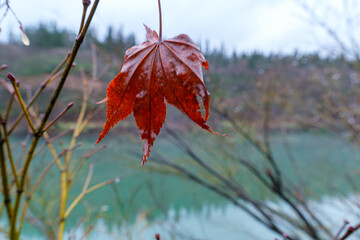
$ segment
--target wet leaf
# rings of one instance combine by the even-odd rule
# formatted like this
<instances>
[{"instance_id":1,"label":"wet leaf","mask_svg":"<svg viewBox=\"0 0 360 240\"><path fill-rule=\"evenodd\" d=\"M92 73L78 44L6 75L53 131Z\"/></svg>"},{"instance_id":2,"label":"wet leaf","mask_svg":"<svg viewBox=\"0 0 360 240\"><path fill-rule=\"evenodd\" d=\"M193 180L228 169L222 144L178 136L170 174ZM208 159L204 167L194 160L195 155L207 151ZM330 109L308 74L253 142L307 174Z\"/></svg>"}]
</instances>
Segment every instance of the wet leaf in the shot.
<instances>
[{"instance_id":1,"label":"wet leaf","mask_svg":"<svg viewBox=\"0 0 360 240\"><path fill-rule=\"evenodd\" d=\"M170 104L176 107L201 127L215 134L206 123L209 116L209 110L210 96L204 84L202 72L202 67L208 68L208 63L205 59L198 46L186 34L181 34L173 38L166 40L160 40L156 32L145 26L147 33L147 40L140 45L136 45L126 51L124 62L119 73L110 83L107 89L107 120L99 137L97 143L101 141L111 128L118 122L133 113L143 141L143 152L142 165L146 162L154 142L156 136L158 135L166 117L166 110L165 99ZM197 97L201 97L205 112L203 117Z\"/></svg>"}]
</instances>

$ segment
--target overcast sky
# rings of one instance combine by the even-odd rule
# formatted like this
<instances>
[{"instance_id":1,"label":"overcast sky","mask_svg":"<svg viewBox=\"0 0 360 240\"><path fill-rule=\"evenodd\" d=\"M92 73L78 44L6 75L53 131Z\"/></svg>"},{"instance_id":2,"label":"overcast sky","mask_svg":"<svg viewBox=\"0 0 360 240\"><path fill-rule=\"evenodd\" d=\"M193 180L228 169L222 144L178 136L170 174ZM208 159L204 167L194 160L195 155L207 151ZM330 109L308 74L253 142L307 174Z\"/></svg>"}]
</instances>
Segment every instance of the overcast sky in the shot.
<instances>
[{"instance_id":1,"label":"overcast sky","mask_svg":"<svg viewBox=\"0 0 360 240\"><path fill-rule=\"evenodd\" d=\"M295 0L168 0L162 0L163 20L163 37L172 37L180 33L187 33L194 41L204 43L208 39L212 47L219 47L222 43L228 52L235 50L239 52L250 52L256 50L260 51L289 53L297 49L304 52L318 50L325 38L323 33L316 27L308 21L308 16ZM138 42L145 40L145 32L143 22L158 32L158 9L156 0L101 0L92 25L101 36L111 24L115 29L122 28L124 33L134 33ZM76 32L81 15L82 7L82 0L63 0L59 1L39 0L11 0L10 4L24 25L34 25L40 22L56 22L57 26L68 28ZM0 41L7 40L9 29L19 36L18 25L10 13L1 24ZM327 0L327 2L340 2L343 0ZM0 0L1 4L5 0Z\"/></svg>"}]
</instances>

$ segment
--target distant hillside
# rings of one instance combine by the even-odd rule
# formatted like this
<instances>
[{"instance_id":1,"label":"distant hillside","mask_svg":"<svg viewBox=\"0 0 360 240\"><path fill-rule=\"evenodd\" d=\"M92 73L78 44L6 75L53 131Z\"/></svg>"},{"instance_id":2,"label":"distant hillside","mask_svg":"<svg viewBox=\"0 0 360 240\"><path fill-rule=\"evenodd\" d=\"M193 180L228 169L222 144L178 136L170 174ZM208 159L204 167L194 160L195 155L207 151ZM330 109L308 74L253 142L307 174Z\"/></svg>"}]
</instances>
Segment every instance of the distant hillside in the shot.
<instances>
[{"instance_id":1,"label":"distant hillside","mask_svg":"<svg viewBox=\"0 0 360 240\"><path fill-rule=\"evenodd\" d=\"M269 104L272 125L275 129L284 122L297 128L304 125L299 124L299 118L303 122L314 118L326 110L322 103L326 97L339 97L345 102L351 102L358 97L358 88L360 84L359 63L346 60L342 58L333 59L320 57L316 54L308 55L265 55L257 52L245 54L239 54L235 53L231 56L227 56L223 50L211 49L206 48L205 57L209 62L210 70L204 73L204 78L209 91L212 95L212 103L215 108L229 113L236 119L250 125L261 126L264 115L264 105ZM36 88L63 58L71 47L66 39L73 35L64 30L39 26L40 28L28 30L30 40L35 44L27 47L15 42L0 45L0 64L8 64L9 70L17 76L23 84ZM66 86L67 93L61 96L61 101L65 102L75 98L80 98L82 91L80 73L80 69L90 74L94 71L92 63L96 64L97 75L101 80L95 92L93 103L105 97L107 84L117 73L121 65L124 53L129 47L135 44L134 36L125 36L119 31L115 33L110 27L106 38L102 40L97 39L94 34L90 34L76 61L76 66ZM55 40L52 44L41 44L39 39L55 39L54 35L64 40L59 42ZM7 96L4 89L0 88L1 99ZM6 101L0 101L0 107L3 108ZM5 78L6 72L1 72L0 77ZM214 113L212 119L218 119ZM98 119L103 121L103 115ZM45 94L42 99L46 100ZM177 117L173 117L175 122Z\"/></svg>"}]
</instances>

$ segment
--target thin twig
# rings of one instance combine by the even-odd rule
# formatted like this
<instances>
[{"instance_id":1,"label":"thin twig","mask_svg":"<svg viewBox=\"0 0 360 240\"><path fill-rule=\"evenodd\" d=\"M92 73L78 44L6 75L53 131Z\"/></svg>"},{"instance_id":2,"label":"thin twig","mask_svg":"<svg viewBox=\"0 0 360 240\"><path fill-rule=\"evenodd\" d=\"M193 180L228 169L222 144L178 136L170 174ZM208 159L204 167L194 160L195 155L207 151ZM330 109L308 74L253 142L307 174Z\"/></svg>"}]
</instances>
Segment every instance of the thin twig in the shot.
<instances>
[{"instance_id":1,"label":"thin twig","mask_svg":"<svg viewBox=\"0 0 360 240\"><path fill-rule=\"evenodd\" d=\"M87 10L90 4L90 0L83 0L83 12L80 25L78 34L80 34L84 26L85 21L86 17Z\"/></svg>"},{"instance_id":2,"label":"thin twig","mask_svg":"<svg viewBox=\"0 0 360 240\"><path fill-rule=\"evenodd\" d=\"M348 224L349 224L349 221L345 220L344 220L343 224L337 233L334 238L334 240L338 240L340 235Z\"/></svg>"},{"instance_id":3,"label":"thin twig","mask_svg":"<svg viewBox=\"0 0 360 240\"><path fill-rule=\"evenodd\" d=\"M69 216L71 212L82 199L88 194L104 186L115 183L116 181L117 183L120 178L121 177L117 177L114 179L110 180L99 183L89 188L88 188L90 181L92 177L93 171L93 164L90 164L89 172L86 180L84 184L82 192L78 195L78 196L71 204L67 209L64 216L66 218L65 219Z\"/></svg>"},{"instance_id":4,"label":"thin twig","mask_svg":"<svg viewBox=\"0 0 360 240\"><path fill-rule=\"evenodd\" d=\"M360 224L355 225L357 226L352 226L348 227L347 232L338 240L344 240L346 239L354 233L360 228Z\"/></svg>"},{"instance_id":5,"label":"thin twig","mask_svg":"<svg viewBox=\"0 0 360 240\"><path fill-rule=\"evenodd\" d=\"M75 177L83 166L88 159L95 154L100 151L106 148L106 145L102 145L102 146L98 148L93 150L86 154L73 172L70 178L71 180L75 178Z\"/></svg>"},{"instance_id":6,"label":"thin twig","mask_svg":"<svg viewBox=\"0 0 360 240\"><path fill-rule=\"evenodd\" d=\"M7 76L8 78L12 84L16 95L19 103L24 115L28 122L29 126L31 129L33 134L37 133L36 132L36 130L32 121L29 114L22 97L18 88L18 84L15 77L10 73L9 72Z\"/></svg>"},{"instance_id":7,"label":"thin twig","mask_svg":"<svg viewBox=\"0 0 360 240\"><path fill-rule=\"evenodd\" d=\"M16 186L19 187L19 181L17 171L14 160L12 153L12 149L11 148L9 139L6 127L6 121L5 119L2 123L2 126L4 134L4 140L6 147L8 157L11 167L12 171Z\"/></svg>"},{"instance_id":8,"label":"thin twig","mask_svg":"<svg viewBox=\"0 0 360 240\"><path fill-rule=\"evenodd\" d=\"M60 156L60 155L57 157L52 161L51 161L39 177L33 187L31 191L26 198L26 200L23 206L22 214L20 218L19 231L21 231L25 218L28 206L31 199L34 193L38 186L50 169L58 160Z\"/></svg>"},{"instance_id":9,"label":"thin twig","mask_svg":"<svg viewBox=\"0 0 360 240\"><path fill-rule=\"evenodd\" d=\"M10 219L11 221L13 217L12 212L12 205L10 197L10 193L8 181L7 176L8 176L7 173L5 161L6 161L5 157L4 148L4 141L0 130L0 163L1 179L4 197L4 202L7 212L9 221ZM2 119L1 117L1 113L0 115L0 119Z\"/></svg>"},{"instance_id":10,"label":"thin twig","mask_svg":"<svg viewBox=\"0 0 360 240\"><path fill-rule=\"evenodd\" d=\"M72 102L70 102L65 109L50 122L43 130L43 132L45 132L58 120L75 104Z\"/></svg>"},{"instance_id":11,"label":"thin twig","mask_svg":"<svg viewBox=\"0 0 360 240\"><path fill-rule=\"evenodd\" d=\"M60 63L47 78L41 85L34 94L32 98L25 107L28 109L34 104L37 99L41 94L48 84L58 77L61 73L62 75L64 71L60 71L60 70L64 65L66 63L70 56L70 51L66 56ZM17 118L15 121L15 122L9 131L9 135L12 133L21 121L24 116L24 115L22 112Z\"/></svg>"},{"instance_id":12,"label":"thin twig","mask_svg":"<svg viewBox=\"0 0 360 240\"><path fill-rule=\"evenodd\" d=\"M10 97L10 99L6 110L5 119L4 119L6 122L9 117L12 106L15 96L15 92L13 92Z\"/></svg>"},{"instance_id":13,"label":"thin twig","mask_svg":"<svg viewBox=\"0 0 360 240\"><path fill-rule=\"evenodd\" d=\"M94 227L93 223L91 226L90 224L90 226L85 232L81 238L78 240L82 240L86 238L90 232Z\"/></svg>"}]
</instances>

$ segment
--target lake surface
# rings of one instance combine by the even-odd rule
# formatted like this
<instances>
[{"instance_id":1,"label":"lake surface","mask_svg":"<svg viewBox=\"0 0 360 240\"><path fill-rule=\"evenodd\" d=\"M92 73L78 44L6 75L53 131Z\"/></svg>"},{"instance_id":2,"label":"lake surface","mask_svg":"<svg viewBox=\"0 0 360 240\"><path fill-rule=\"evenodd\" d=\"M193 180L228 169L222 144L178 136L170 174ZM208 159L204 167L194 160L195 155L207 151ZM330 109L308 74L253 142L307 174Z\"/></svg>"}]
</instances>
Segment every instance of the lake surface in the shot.
<instances>
[{"instance_id":1,"label":"lake surface","mask_svg":"<svg viewBox=\"0 0 360 240\"><path fill-rule=\"evenodd\" d=\"M82 225L75 232L78 239L91 224L93 228L88 239L154 239L155 233L160 233L163 239L217 239L272 239L280 237L259 224L243 212L214 193L186 179L167 172L151 161L156 153L161 153L174 161L188 163L187 156L163 136L158 137L148 163L140 167L141 159L134 152L141 154L142 144L136 139L127 136L109 137L104 140L108 147L95 155L87 163L94 163L94 173L90 185L119 176L123 177L118 183L107 186L88 195L73 211L67 224L67 228L73 229L81 219ZM328 135L302 134L288 134L287 140L299 170L302 174L306 192L311 195L317 208L338 221L329 225L339 229L344 218L355 221L359 219L349 217L354 210L342 204L344 199L349 200L357 198L356 189L359 184L351 185L348 181L349 176L358 183L360 170L360 151L349 142ZM212 164L230 164L217 154L223 150L234 155L249 159L256 164L263 164L253 148L237 137L223 139L203 132L196 136L183 136L198 150L197 154ZM59 177L58 172L55 167L37 193L38 198L32 208L45 211L50 221L56 221L54 207L58 198L57 194ZM286 153L282 136L274 135L272 139L272 149L282 169L287 173L287 177L297 181L296 175ZM250 194L265 201L273 201L276 205L276 199L271 199L270 195L257 186L248 173L239 171L238 180L245 183L246 189ZM84 145L75 152L73 162L78 161L85 152L95 145L96 135L79 139ZM87 164L81 172L81 176L77 178L71 190L70 198L74 199L82 189L88 170ZM24 230L24 239L41 239L42 233L27 223ZM35 159L32 171L35 172L50 160L46 151ZM45 199L46 204L42 204L40 199Z\"/></svg>"}]
</instances>

